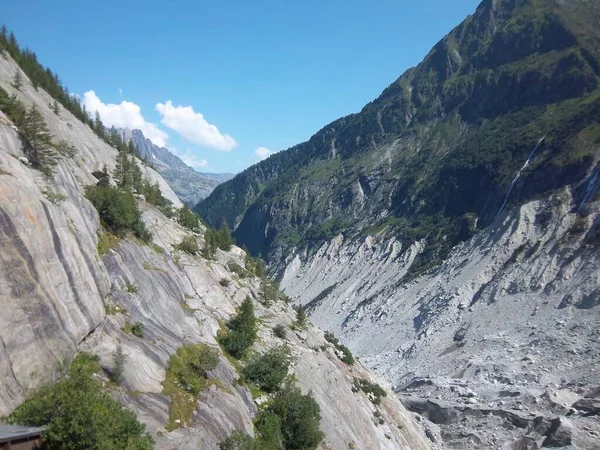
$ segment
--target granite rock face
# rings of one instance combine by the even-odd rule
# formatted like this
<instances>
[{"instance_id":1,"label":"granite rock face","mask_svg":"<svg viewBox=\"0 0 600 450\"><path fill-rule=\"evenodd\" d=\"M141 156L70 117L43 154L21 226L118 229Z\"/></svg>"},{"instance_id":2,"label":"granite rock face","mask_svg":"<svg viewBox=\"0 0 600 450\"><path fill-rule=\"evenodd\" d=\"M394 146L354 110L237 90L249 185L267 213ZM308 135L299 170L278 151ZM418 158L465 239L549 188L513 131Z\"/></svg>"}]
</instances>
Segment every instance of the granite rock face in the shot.
<instances>
[{"instance_id":1,"label":"granite rock face","mask_svg":"<svg viewBox=\"0 0 600 450\"><path fill-rule=\"evenodd\" d=\"M127 237L101 257L97 250L98 235L102 231L96 211L83 194L85 186L96 183L92 171L115 168L116 150L97 138L90 129L63 110L56 116L47 105L53 100L42 90L35 90L26 80L20 92L13 89L9 82L18 66L8 57L0 57L0 86L28 105L35 101L55 138L68 141L78 152L73 158L61 158L49 179L26 164L18 135L10 121L0 113L0 416L9 414L38 386L58 379L78 351L88 351L99 355L103 372L95 375L103 382L112 367L112 353L120 343L127 357L122 385L109 391L140 418L148 427L160 449L216 449L218 442L237 429L252 434L257 406L250 392L236 381L240 375L216 345L216 333L247 296L256 300L256 313L260 319L260 338L255 347L258 352L282 343L271 331L275 323L289 326L296 316L291 306L280 301L268 308L259 304L261 283L254 277L240 278L228 270L230 262L244 266L245 253L235 246L228 252L218 251L215 261L185 254L174 248L189 232L150 205L139 200L143 220L153 235L152 246L143 245ZM373 375L358 363L350 368L342 363L316 327L310 325L301 332L288 331L287 342L293 353L292 372L305 393L310 393L321 406L326 448L428 449L429 442L412 416L390 392L377 409L362 392L352 392L353 376L373 379ZM189 422L168 432L170 399L162 393L168 358L183 344L204 343L219 350L219 364L208 376L217 381L200 394ZM175 195L159 174L145 166L145 177L158 182L164 195L173 200ZM144 326L143 338L127 333L127 324L140 321ZM379 409L383 424L373 422L374 410ZM203 235L194 235L202 247ZM219 282L224 278L230 281L226 287Z\"/></svg>"}]
</instances>

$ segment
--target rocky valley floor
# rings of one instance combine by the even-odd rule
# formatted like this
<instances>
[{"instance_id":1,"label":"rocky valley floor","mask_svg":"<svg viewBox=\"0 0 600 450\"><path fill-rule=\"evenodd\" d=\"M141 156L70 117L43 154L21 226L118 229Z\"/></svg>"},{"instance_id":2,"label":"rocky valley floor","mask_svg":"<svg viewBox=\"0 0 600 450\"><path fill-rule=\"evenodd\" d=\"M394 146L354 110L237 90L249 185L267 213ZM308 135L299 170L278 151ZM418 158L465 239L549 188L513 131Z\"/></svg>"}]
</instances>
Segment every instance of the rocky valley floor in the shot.
<instances>
[{"instance_id":1,"label":"rocky valley floor","mask_svg":"<svg viewBox=\"0 0 600 450\"><path fill-rule=\"evenodd\" d=\"M514 209L469 241L458 246L441 266L411 281L404 278L419 245L404 250L398 242L375 236L353 241L338 237L312 255L298 254L290 259L281 284L290 296L308 307L314 322L338 335L365 363L392 385L395 392L426 426L428 435L439 448L523 448L556 447L589 449L600 448L600 330L600 263L598 259L598 201L582 206L577 193L565 190Z\"/></svg>"}]
</instances>

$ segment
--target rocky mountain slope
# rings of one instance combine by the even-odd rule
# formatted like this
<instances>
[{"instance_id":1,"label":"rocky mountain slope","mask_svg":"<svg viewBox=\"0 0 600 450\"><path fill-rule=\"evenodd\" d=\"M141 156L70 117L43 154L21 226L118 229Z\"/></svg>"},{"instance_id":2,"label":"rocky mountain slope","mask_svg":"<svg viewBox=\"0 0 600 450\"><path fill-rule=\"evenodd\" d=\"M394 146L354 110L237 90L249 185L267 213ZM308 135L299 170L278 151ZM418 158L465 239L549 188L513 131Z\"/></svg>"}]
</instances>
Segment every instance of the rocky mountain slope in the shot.
<instances>
[{"instance_id":1,"label":"rocky mountain slope","mask_svg":"<svg viewBox=\"0 0 600 450\"><path fill-rule=\"evenodd\" d=\"M535 198L542 193L578 182L595 165L596 155L593 143L598 136L600 69L600 35L597 2L542 0L484 0L474 14L439 42L418 66L406 72L360 112L328 124L311 139L250 168L223 185L195 209L213 226L226 219L240 243L278 265L295 247L317 247L341 231L354 236L369 235L386 228L389 235L399 236L406 245L427 237L414 269L429 267L441 261L455 245L491 223L503 205L509 186L541 137L546 136L520 180L512 190L508 205Z\"/></svg>"},{"instance_id":2,"label":"rocky mountain slope","mask_svg":"<svg viewBox=\"0 0 600 450\"><path fill-rule=\"evenodd\" d=\"M114 172L117 151L100 139L85 125L61 107L57 114L51 109L52 99L40 86L36 90L7 53L0 55L0 86L27 106L36 104L54 139L67 142L76 151L72 157L59 157L51 178L28 165L15 125L0 111L0 396L0 416L7 415L40 386L58 379L77 352L84 350L98 355L102 369L93 376L104 383L110 393L138 415L161 449L217 449L217 444L236 429L253 435L252 421L263 398L254 398L247 385L242 382L237 368L217 345L216 334L246 297L251 297L260 324L256 352L279 345L282 341L273 335L272 328L276 323L288 328L286 342L292 353L291 371L304 392L311 394L321 407L321 427L326 437L321 448L429 449L429 444L416 423L394 396L388 394L377 407L365 394L354 388L354 378L374 379L359 363L347 367L316 327L289 329L297 314L282 300L265 307L262 282L256 276L232 271L231 267L245 268L245 252L234 246L228 252L217 250L214 260L185 253L175 247L186 237L192 236L204 247L204 232L193 233L139 198L138 203L144 224L153 234L148 246L132 236L106 246L106 238L96 210L84 195L84 187L96 184L98 171ZM180 397L192 402L188 416L175 408L177 397L166 396L168 359L182 346L203 343L218 352L218 365L208 372L208 383L197 399L181 387ZM121 384L110 384L106 374L113 370L112 353L120 345L127 357ZM163 195L174 198L174 194L159 174L145 167L146 176L159 181ZM23 81L19 91L10 83L17 72ZM131 324L143 324L143 333L131 334Z\"/></svg>"},{"instance_id":3,"label":"rocky mountain slope","mask_svg":"<svg viewBox=\"0 0 600 450\"><path fill-rule=\"evenodd\" d=\"M198 172L184 163L181 159L166 148L157 146L144 136L141 130L119 129L117 131L125 142L133 141L142 158L154 167L169 184L178 197L191 208L201 200L207 197L219 184L232 178L235 174L221 173L206 173Z\"/></svg>"},{"instance_id":4,"label":"rocky mountain slope","mask_svg":"<svg viewBox=\"0 0 600 450\"><path fill-rule=\"evenodd\" d=\"M308 141L254 166L219 187L195 209L211 224L225 219L236 228L236 238L253 252L266 256L286 293L305 307L316 324L334 332L376 372L388 380L413 411L421 415L435 441L448 448L537 448L542 445L576 448L598 448L599 377L598 324L600 289L598 252L600 147L600 9L597 2L566 0L485 0L470 17L440 41L417 68L410 69L360 112L327 125Z\"/></svg>"}]
</instances>

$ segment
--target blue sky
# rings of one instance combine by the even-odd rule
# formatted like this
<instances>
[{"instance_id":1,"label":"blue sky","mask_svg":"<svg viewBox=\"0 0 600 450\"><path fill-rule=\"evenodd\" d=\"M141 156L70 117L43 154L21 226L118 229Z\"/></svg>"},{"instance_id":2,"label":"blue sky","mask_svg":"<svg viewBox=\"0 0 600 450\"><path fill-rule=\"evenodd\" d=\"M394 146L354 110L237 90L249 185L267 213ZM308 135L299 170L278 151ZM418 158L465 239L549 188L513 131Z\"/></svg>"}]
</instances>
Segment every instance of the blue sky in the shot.
<instances>
[{"instance_id":1,"label":"blue sky","mask_svg":"<svg viewBox=\"0 0 600 450\"><path fill-rule=\"evenodd\" d=\"M173 149L199 170L215 172L238 172L274 151L282 150L307 139L322 127L339 117L358 111L407 69L419 63L435 43L476 9L477 0L369 0L346 0L164 1L138 1L4 0L0 20L15 32L20 43L36 52L40 61L58 73L65 85L99 110L105 122L137 124L157 142Z\"/></svg>"}]
</instances>

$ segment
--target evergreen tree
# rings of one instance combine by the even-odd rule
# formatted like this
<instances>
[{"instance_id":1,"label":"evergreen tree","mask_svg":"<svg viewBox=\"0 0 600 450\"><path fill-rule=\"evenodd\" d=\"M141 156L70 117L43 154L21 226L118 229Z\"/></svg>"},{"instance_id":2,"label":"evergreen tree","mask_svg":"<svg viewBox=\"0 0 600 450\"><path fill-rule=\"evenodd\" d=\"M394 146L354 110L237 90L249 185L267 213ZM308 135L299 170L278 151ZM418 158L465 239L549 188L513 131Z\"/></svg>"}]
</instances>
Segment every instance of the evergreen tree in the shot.
<instances>
[{"instance_id":1,"label":"evergreen tree","mask_svg":"<svg viewBox=\"0 0 600 450\"><path fill-rule=\"evenodd\" d=\"M229 321L228 325L229 331L226 335L220 337L220 341L224 348L235 358L240 359L245 356L248 350L252 345L256 339L257 335L257 331L256 318L254 314L254 307L251 299L247 296L241 306L239 313Z\"/></svg>"},{"instance_id":2,"label":"evergreen tree","mask_svg":"<svg viewBox=\"0 0 600 450\"><path fill-rule=\"evenodd\" d=\"M52 137L44 120L37 106L33 104L25 115L23 122L20 126L20 132L25 144L25 149L33 166L39 168L46 168L55 163L56 153L52 147L51 138Z\"/></svg>"},{"instance_id":3,"label":"evergreen tree","mask_svg":"<svg viewBox=\"0 0 600 450\"><path fill-rule=\"evenodd\" d=\"M53 112L57 115L59 115L60 112L60 108L58 103L55 99L52 106L52 108Z\"/></svg>"},{"instance_id":4,"label":"evergreen tree","mask_svg":"<svg viewBox=\"0 0 600 450\"><path fill-rule=\"evenodd\" d=\"M128 150L129 154L134 155L134 156L138 154L138 151L135 145L132 140L130 140L128 146Z\"/></svg>"},{"instance_id":5,"label":"evergreen tree","mask_svg":"<svg viewBox=\"0 0 600 450\"><path fill-rule=\"evenodd\" d=\"M97 110L95 114L94 125L94 130L97 135L104 140L105 136L105 132L104 125L101 120L100 115L98 111Z\"/></svg>"},{"instance_id":6,"label":"evergreen tree","mask_svg":"<svg viewBox=\"0 0 600 450\"><path fill-rule=\"evenodd\" d=\"M13 77L12 86L16 89L20 91L22 86L23 81L19 70L18 68L15 72L15 74Z\"/></svg>"}]
</instances>

